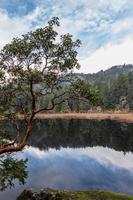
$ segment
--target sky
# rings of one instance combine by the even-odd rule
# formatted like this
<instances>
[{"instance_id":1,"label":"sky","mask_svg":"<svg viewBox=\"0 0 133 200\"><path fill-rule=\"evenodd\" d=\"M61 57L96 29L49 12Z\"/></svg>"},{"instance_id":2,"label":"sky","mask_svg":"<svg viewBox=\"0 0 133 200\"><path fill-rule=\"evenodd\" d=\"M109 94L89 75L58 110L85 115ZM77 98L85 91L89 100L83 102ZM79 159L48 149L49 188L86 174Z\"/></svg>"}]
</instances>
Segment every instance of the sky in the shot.
<instances>
[{"instance_id":1,"label":"sky","mask_svg":"<svg viewBox=\"0 0 133 200\"><path fill-rule=\"evenodd\" d=\"M105 70L112 66L116 65L129 64L133 64L133 57L132 53L133 47L133 0L0 0L0 48L2 48L6 43L10 42L13 37L21 36L22 34L26 33L31 30L34 30L39 27L44 27L48 21L53 17L59 17L61 26L58 31L61 34L69 33L73 35L74 39L79 39L82 41L82 45L79 51L78 58L79 62L81 65L79 72L89 73L93 73L101 70Z\"/></svg>"}]
</instances>

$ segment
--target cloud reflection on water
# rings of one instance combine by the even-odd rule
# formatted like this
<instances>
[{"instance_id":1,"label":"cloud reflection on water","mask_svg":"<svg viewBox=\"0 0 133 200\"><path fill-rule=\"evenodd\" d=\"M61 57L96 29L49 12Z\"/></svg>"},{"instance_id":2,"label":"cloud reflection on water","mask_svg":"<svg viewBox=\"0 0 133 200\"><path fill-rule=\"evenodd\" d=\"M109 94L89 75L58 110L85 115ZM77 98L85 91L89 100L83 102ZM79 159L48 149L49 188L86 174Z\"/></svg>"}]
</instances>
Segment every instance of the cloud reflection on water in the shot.
<instances>
[{"instance_id":1,"label":"cloud reflection on water","mask_svg":"<svg viewBox=\"0 0 133 200\"><path fill-rule=\"evenodd\" d=\"M90 188L100 188L104 189L124 192L133 194L132 188L133 186L133 156L131 153L123 154L123 152L119 152L108 148L100 147L96 147L90 148L91 147L84 148L71 149L73 148L61 148L60 150L50 149L47 151L40 151L39 149L32 147L28 147L24 152L24 156L29 157L30 184L33 187L40 188L45 187L49 187L63 189L86 190Z\"/></svg>"},{"instance_id":2,"label":"cloud reflection on water","mask_svg":"<svg viewBox=\"0 0 133 200\"><path fill-rule=\"evenodd\" d=\"M20 158L28 157L28 165L29 177L25 186L16 186L16 188L12 190L8 190L0 194L0 199L6 200L10 196L10 200L14 200L19 193L25 188L32 188L39 189L48 187L57 189L74 190L102 189L131 194L133 194L133 154L129 152L124 155L124 153L107 148L96 146L98 147L76 148L61 148L60 150L50 149L47 151L42 151L37 148L31 147L26 148L24 151L16 155Z\"/></svg>"}]
</instances>

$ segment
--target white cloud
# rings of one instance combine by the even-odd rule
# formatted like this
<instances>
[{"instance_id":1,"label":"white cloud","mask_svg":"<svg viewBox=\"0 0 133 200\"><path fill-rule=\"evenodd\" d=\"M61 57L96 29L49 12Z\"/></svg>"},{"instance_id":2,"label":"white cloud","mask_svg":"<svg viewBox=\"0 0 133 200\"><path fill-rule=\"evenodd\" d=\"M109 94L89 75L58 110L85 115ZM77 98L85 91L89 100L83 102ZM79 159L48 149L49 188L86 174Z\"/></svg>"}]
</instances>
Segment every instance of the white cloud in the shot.
<instances>
[{"instance_id":1,"label":"white cloud","mask_svg":"<svg viewBox=\"0 0 133 200\"><path fill-rule=\"evenodd\" d=\"M126 19L116 21L113 25L112 23L112 26L110 30L111 30L112 35L115 34L115 35L121 33L121 34L127 32L127 33L131 33L132 35L133 31L133 28L132 30L133 24L133 19L129 17L125 18Z\"/></svg>"},{"instance_id":2,"label":"white cloud","mask_svg":"<svg viewBox=\"0 0 133 200\"><path fill-rule=\"evenodd\" d=\"M25 32L27 32L28 31L28 27L27 22L25 25L25 21L23 19L17 18L10 18L7 13L1 10L0 11L0 47L1 47L8 42L14 37L20 35L20 33Z\"/></svg>"},{"instance_id":3,"label":"white cloud","mask_svg":"<svg viewBox=\"0 0 133 200\"><path fill-rule=\"evenodd\" d=\"M129 3L129 0L116 0L118 1L114 0L107 0L109 1L105 0L100 0L100 4L103 6L108 6L112 8L113 10L117 12L118 11L124 6Z\"/></svg>"},{"instance_id":4,"label":"white cloud","mask_svg":"<svg viewBox=\"0 0 133 200\"><path fill-rule=\"evenodd\" d=\"M107 166L111 165L115 167L123 168L129 170L133 171L133 156L131 152L130 152L125 155L124 154L122 151L116 151L112 149L105 147L101 147L99 146L95 147L79 148L75 149L69 148L61 148L60 150L52 149L51 148L47 151L42 150L42 151L37 148L33 147L30 146L25 149L24 152L19 155L20 156L32 156L39 159L44 160L45 160L50 157L53 158L56 156L61 158L65 157L66 159L69 158L76 160L82 161L85 155L89 160L90 158L94 159L101 164L105 166Z\"/></svg>"},{"instance_id":5,"label":"white cloud","mask_svg":"<svg viewBox=\"0 0 133 200\"><path fill-rule=\"evenodd\" d=\"M37 0L36 3L36 9L35 9L27 15L22 17L18 16L14 16L10 17L6 11L0 9L0 48L14 37L16 37L38 27L42 27L51 17L55 16L59 16L61 20L61 27L58 29L61 35L68 32L74 35L74 38L81 38L83 44L81 50L83 57L80 56L80 62L82 66L80 71L87 72L85 73L98 71L101 69L105 69L110 66L119 64L128 63L133 63L131 52L133 47L132 44L133 29L132 31L133 21L132 14L133 2L126 0L120 1L122 0L98 0L71 0L65 1L55 0L49 1L51 0ZM129 37L124 42L123 39ZM93 52L90 56L90 54L93 50Z\"/></svg>"},{"instance_id":6,"label":"white cloud","mask_svg":"<svg viewBox=\"0 0 133 200\"><path fill-rule=\"evenodd\" d=\"M133 156L131 152L130 152L125 155L124 154L122 151L116 151L113 149L109 149L111 148L96 146L98 147L94 147L92 148L88 147L89 156L96 160L103 165L110 166L110 164L113 166L126 169L132 171L133 169Z\"/></svg>"},{"instance_id":7,"label":"white cloud","mask_svg":"<svg viewBox=\"0 0 133 200\"><path fill-rule=\"evenodd\" d=\"M93 53L85 57L83 57L79 58L80 64L81 64L81 68L80 71L83 72L87 73L91 73L99 71L99 69L104 69L104 70L112 66L117 65L133 63L133 56L132 52L133 48L133 38L128 38L119 44L112 44L110 43L105 46L100 48Z\"/></svg>"},{"instance_id":8,"label":"white cloud","mask_svg":"<svg viewBox=\"0 0 133 200\"><path fill-rule=\"evenodd\" d=\"M32 24L33 22L37 22L38 17L39 17L42 12L40 8L39 10L39 7L36 7L36 9L32 11L32 12L27 15L23 17L15 16L16 17L11 17L7 14L9 13L4 10L0 9L0 48L1 48L7 43L12 40L12 38L20 36L25 33L26 33L32 29Z\"/></svg>"}]
</instances>

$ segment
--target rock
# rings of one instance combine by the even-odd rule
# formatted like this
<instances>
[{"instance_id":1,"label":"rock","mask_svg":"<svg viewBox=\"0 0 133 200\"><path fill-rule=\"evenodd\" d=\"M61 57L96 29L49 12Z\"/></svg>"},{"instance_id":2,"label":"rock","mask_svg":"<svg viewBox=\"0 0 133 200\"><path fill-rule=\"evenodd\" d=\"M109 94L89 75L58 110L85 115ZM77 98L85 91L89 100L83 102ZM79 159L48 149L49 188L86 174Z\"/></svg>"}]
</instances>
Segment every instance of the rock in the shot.
<instances>
[{"instance_id":1,"label":"rock","mask_svg":"<svg viewBox=\"0 0 133 200\"><path fill-rule=\"evenodd\" d=\"M62 200L63 198L61 194L60 193L56 193L55 198L55 200Z\"/></svg>"},{"instance_id":2,"label":"rock","mask_svg":"<svg viewBox=\"0 0 133 200\"><path fill-rule=\"evenodd\" d=\"M31 200L33 193L32 189L28 189L30 190L24 190L21 194L17 199L18 200Z\"/></svg>"},{"instance_id":3,"label":"rock","mask_svg":"<svg viewBox=\"0 0 133 200\"><path fill-rule=\"evenodd\" d=\"M31 190L24 190L17 199L18 200L63 200L63 198L61 194L57 191L51 191L47 189L42 190L38 191L34 191L30 189Z\"/></svg>"}]
</instances>

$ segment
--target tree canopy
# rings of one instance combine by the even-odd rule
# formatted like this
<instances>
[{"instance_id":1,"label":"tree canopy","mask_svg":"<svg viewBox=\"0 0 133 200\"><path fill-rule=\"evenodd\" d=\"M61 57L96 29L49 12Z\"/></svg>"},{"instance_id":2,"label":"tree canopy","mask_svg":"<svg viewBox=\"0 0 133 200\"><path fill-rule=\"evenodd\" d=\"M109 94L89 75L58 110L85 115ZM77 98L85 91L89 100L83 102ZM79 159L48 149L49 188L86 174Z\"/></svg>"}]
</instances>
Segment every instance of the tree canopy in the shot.
<instances>
[{"instance_id":1,"label":"tree canopy","mask_svg":"<svg viewBox=\"0 0 133 200\"><path fill-rule=\"evenodd\" d=\"M26 144L32 129L32 123L37 113L53 110L58 105L69 99L73 99L86 100L99 104L97 92L96 93L90 89L90 85L88 85L82 81L76 81L74 84L73 75L73 70L80 67L77 57L78 52L77 51L81 44L80 40L74 40L71 34L59 35L56 29L59 25L59 18L53 17L44 28L40 28L34 31L31 31L19 38L15 38L8 44L4 46L0 53L0 112L1 118L10 120L16 128L16 137L11 140L1 144L0 149L0 154L10 152L19 151L23 149ZM26 126L24 135L22 136L20 128L20 117L24 118ZM49 97L50 101L49 105L44 105L38 103L41 98L45 99L45 98ZM21 134L21 142L19 137Z\"/></svg>"},{"instance_id":2,"label":"tree canopy","mask_svg":"<svg viewBox=\"0 0 133 200\"><path fill-rule=\"evenodd\" d=\"M27 163L27 159L23 160L23 159L18 160L10 155L0 156L0 190L2 191L8 188L14 187L16 179L20 184L24 184L26 179L28 175L26 168L27 168L26 163Z\"/></svg>"}]
</instances>

